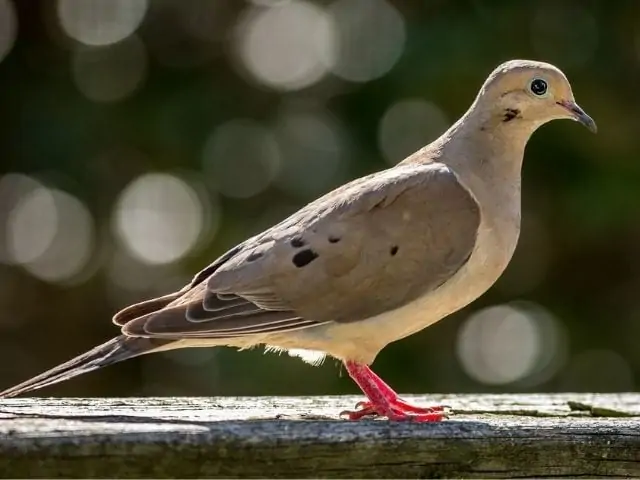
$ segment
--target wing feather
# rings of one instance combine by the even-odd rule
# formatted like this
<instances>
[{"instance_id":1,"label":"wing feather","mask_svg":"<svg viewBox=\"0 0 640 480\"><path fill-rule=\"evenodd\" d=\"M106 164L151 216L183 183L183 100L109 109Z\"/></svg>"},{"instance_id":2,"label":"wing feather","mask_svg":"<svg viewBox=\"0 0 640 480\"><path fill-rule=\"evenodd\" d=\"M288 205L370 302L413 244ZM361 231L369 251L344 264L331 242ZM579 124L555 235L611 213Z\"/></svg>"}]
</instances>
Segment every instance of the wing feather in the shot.
<instances>
[{"instance_id":1,"label":"wing feather","mask_svg":"<svg viewBox=\"0 0 640 480\"><path fill-rule=\"evenodd\" d=\"M126 335L165 338L224 338L282 332L313 327L330 322L347 322L365 319L398 307L436 289L454 275L468 259L474 247L480 219L480 210L474 198L451 170L442 165L400 166L354 181L310 204L279 224L231 249L197 275L189 286L180 292L126 309L115 317Z\"/></svg>"}]
</instances>

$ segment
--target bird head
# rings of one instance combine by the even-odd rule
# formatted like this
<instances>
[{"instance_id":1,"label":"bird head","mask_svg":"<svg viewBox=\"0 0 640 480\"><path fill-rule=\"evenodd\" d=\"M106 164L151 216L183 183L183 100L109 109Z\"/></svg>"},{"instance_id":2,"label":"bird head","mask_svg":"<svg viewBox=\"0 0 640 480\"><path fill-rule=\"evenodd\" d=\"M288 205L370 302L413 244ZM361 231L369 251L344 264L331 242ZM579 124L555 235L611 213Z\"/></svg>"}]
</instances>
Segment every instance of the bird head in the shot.
<instances>
[{"instance_id":1,"label":"bird head","mask_svg":"<svg viewBox=\"0 0 640 480\"><path fill-rule=\"evenodd\" d=\"M575 101L570 83L564 73L556 67L548 63L525 60L512 60L500 65L490 74L480 91L476 100L476 105L490 116L486 120L496 125L534 130L541 125L555 119L570 119L580 123L595 133L597 129L596 123Z\"/></svg>"}]
</instances>

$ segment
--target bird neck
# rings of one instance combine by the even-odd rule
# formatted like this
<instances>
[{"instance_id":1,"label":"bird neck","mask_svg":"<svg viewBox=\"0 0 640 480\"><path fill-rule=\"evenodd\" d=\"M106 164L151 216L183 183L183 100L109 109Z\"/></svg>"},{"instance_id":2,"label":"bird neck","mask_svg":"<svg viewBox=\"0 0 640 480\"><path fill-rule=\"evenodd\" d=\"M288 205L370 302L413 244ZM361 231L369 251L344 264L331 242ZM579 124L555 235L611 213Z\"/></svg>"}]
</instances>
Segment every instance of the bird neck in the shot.
<instances>
[{"instance_id":1,"label":"bird neck","mask_svg":"<svg viewBox=\"0 0 640 480\"><path fill-rule=\"evenodd\" d=\"M539 125L534 125L523 119L518 119L518 123L504 122L499 118L486 114L487 109L475 109L473 107L438 139L402 163L420 163L441 162L452 168L466 187L472 192L490 218L494 220L496 229L502 228L509 238L504 241L504 245L515 243L520 222L521 194L521 169L526 144L531 135Z\"/></svg>"},{"instance_id":2,"label":"bird neck","mask_svg":"<svg viewBox=\"0 0 640 480\"><path fill-rule=\"evenodd\" d=\"M498 183L514 186L519 190L523 157L526 145L533 132L538 128L539 124L520 118L506 120L502 112L496 114L492 109L479 107L475 104L433 144L436 160L449 165L466 180L472 183Z\"/></svg>"}]
</instances>

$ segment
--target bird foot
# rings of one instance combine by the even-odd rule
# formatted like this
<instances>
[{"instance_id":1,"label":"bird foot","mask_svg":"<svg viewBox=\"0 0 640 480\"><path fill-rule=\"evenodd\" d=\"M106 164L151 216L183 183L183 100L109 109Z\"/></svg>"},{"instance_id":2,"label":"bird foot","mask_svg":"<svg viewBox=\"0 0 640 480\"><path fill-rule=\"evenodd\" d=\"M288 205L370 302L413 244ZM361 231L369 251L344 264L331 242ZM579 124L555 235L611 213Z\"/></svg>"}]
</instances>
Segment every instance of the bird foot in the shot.
<instances>
[{"instance_id":1,"label":"bird foot","mask_svg":"<svg viewBox=\"0 0 640 480\"><path fill-rule=\"evenodd\" d=\"M398 398L390 401L388 405L375 405L369 401L364 401L356 403L356 410L352 411L348 410L341 412L340 416L345 416L350 420L358 420L367 417L378 417L382 416L386 417L390 420L399 421L430 422L436 422L448 418L446 411L449 408L445 406L421 407L413 406Z\"/></svg>"},{"instance_id":2,"label":"bird foot","mask_svg":"<svg viewBox=\"0 0 640 480\"><path fill-rule=\"evenodd\" d=\"M345 366L350 375L366 395L369 400L357 403L355 411L343 411L339 416L345 416L351 420L357 420L366 417L385 417L390 420L399 421L430 422L436 422L448 418L447 411L450 407L444 406L422 407L414 406L401 399L397 393L390 387L367 366L346 360Z\"/></svg>"}]
</instances>

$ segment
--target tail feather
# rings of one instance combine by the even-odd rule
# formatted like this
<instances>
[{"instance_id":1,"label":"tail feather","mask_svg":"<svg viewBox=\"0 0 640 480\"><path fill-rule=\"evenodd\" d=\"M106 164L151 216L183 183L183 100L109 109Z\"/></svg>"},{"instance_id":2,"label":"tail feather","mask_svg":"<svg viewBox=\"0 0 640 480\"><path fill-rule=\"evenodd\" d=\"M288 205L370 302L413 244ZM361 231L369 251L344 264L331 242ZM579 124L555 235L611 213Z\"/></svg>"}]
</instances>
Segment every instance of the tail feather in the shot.
<instances>
[{"instance_id":1,"label":"tail feather","mask_svg":"<svg viewBox=\"0 0 640 480\"><path fill-rule=\"evenodd\" d=\"M121 335L39 375L0 393L0 398L7 398L12 397L58 383L83 374L96 370L100 368L160 349L174 340L161 340L127 336Z\"/></svg>"}]
</instances>

